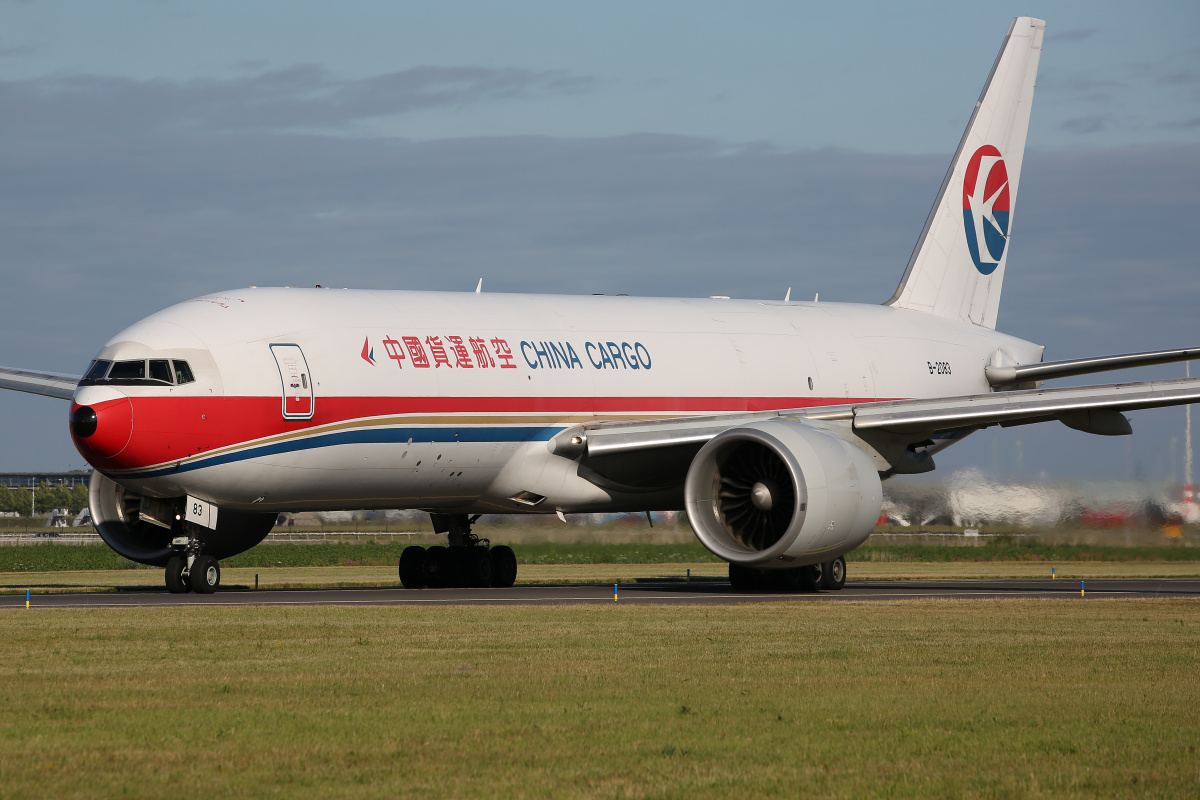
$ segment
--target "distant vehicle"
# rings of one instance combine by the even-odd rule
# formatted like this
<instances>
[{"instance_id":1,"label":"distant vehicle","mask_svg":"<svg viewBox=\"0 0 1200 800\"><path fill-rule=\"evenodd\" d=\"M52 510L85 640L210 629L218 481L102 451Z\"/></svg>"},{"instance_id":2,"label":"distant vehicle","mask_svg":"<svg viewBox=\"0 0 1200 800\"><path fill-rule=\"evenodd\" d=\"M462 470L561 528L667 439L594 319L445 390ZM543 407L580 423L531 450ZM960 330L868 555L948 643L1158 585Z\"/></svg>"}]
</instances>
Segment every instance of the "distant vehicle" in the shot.
<instances>
[{"instance_id":1,"label":"distant vehicle","mask_svg":"<svg viewBox=\"0 0 1200 800\"><path fill-rule=\"evenodd\" d=\"M518 568L511 548L490 546L471 531L482 513L613 513L684 508L701 543L730 564L729 577L738 589L838 589L846 579L844 554L863 543L881 515L882 478L934 469L933 455L982 427L1054 421L1101 436L1132 433L1124 411L1196 402L1200 395L1198 379L1043 390L1044 380L1200 357L1194 349L1043 363L1043 346L995 331L1044 27L1043 21L1022 16L1013 21L894 295L882 305L753 300L245 288L195 298L138 321L103 345L82 379L16 370L0 371L0 385L70 399L70 429L78 450L93 467L89 504L100 535L114 550L135 561L164 566L170 591L215 591L221 578L218 561L261 542L282 512L393 508L425 509L450 547L408 548L398 566L403 586L512 585Z\"/></svg>"}]
</instances>

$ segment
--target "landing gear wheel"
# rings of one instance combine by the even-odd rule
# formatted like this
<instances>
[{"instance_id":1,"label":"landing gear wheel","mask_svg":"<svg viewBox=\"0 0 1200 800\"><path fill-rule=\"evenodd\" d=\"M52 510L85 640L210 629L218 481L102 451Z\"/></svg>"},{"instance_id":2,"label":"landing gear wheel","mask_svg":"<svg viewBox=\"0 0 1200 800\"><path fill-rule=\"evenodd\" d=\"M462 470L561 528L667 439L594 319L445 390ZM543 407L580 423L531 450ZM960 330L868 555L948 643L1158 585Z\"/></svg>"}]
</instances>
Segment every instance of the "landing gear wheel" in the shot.
<instances>
[{"instance_id":1,"label":"landing gear wheel","mask_svg":"<svg viewBox=\"0 0 1200 800\"><path fill-rule=\"evenodd\" d=\"M792 592L807 591L804 572L808 568L803 567L799 568L790 568L770 571L767 575L773 590L783 592Z\"/></svg>"},{"instance_id":2,"label":"landing gear wheel","mask_svg":"<svg viewBox=\"0 0 1200 800\"><path fill-rule=\"evenodd\" d=\"M440 546L431 546L426 550L423 566L424 585L431 588L436 588L448 585L452 575L450 560L447 548Z\"/></svg>"},{"instance_id":3,"label":"landing gear wheel","mask_svg":"<svg viewBox=\"0 0 1200 800\"><path fill-rule=\"evenodd\" d=\"M472 585L470 578L470 554L467 547L461 546L451 546L446 549L443 559L445 565L442 585L446 587L468 587Z\"/></svg>"},{"instance_id":4,"label":"landing gear wheel","mask_svg":"<svg viewBox=\"0 0 1200 800\"><path fill-rule=\"evenodd\" d=\"M491 548L488 552L491 562L491 584L498 588L507 588L514 585L518 569L514 551L510 547L501 545Z\"/></svg>"},{"instance_id":5,"label":"landing gear wheel","mask_svg":"<svg viewBox=\"0 0 1200 800\"><path fill-rule=\"evenodd\" d=\"M827 562L822 565L821 588L828 590L839 590L844 587L846 580L846 563L844 557L840 557L830 562Z\"/></svg>"},{"instance_id":6,"label":"landing gear wheel","mask_svg":"<svg viewBox=\"0 0 1200 800\"><path fill-rule=\"evenodd\" d=\"M406 548L400 556L398 570L399 578L405 589L417 589L425 587L425 571L426 551L424 547L414 545Z\"/></svg>"},{"instance_id":7,"label":"landing gear wheel","mask_svg":"<svg viewBox=\"0 0 1200 800\"><path fill-rule=\"evenodd\" d=\"M728 568L729 572L729 579L733 590L738 591L751 591L756 588L755 571L749 568L734 563L730 563Z\"/></svg>"},{"instance_id":8,"label":"landing gear wheel","mask_svg":"<svg viewBox=\"0 0 1200 800\"><path fill-rule=\"evenodd\" d=\"M822 565L816 564L799 568L800 582L800 590L807 592L817 592L821 586L823 573Z\"/></svg>"},{"instance_id":9,"label":"landing gear wheel","mask_svg":"<svg viewBox=\"0 0 1200 800\"><path fill-rule=\"evenodd\" d=\"M492 558L490 551L481 547L467 548L467 557L464 561L467 567L466 574L466 585L476 587L488 587L492 585L494 569Z\"/></svg>"},{"instance_id":10,"label":"landing gear wheel","mask_svg":"<svg viewBox=\"0 0 1200 800\"><path fill-rule=\"evenodd\" d=\"M193 589L198 593L210 594L215 592L220 582L220 567L217 559L209 555L200 555L194 559L190 570L189 581Z\"/></svg>"},{"instance_id":11,"label":"landing gear wheel","mask_svg":"<svg viewBox=\"0 0 1200 800\"><path fill-rule=\"evenodd\" d=\"M186 562L182 557L174 556L168 559L165 571L165 584L169 592L178 594L187 593L191 589L188 579L183 573L186 566Z\"/></svg>"}]
</instances>

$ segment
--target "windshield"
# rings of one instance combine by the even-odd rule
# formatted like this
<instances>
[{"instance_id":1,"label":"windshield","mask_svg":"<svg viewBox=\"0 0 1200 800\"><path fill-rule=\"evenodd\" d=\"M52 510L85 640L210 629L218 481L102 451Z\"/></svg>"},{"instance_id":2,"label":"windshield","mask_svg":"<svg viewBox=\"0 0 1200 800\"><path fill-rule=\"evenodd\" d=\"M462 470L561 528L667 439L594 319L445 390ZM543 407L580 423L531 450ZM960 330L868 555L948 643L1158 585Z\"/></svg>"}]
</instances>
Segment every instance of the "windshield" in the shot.
<instances>
[{"instance_id":1,"label":"windshield","mask_svg":"<svg viewBox=\"0 0 1200 800\"><path fill-rule=\"evenodd\" d=\"M112 385L180 385L194 382L195 378L187 362L182 360L151 359L147 360L124 360L120 361L94 360L79 385L107 384Z\"/></svg>"}]
</instances>

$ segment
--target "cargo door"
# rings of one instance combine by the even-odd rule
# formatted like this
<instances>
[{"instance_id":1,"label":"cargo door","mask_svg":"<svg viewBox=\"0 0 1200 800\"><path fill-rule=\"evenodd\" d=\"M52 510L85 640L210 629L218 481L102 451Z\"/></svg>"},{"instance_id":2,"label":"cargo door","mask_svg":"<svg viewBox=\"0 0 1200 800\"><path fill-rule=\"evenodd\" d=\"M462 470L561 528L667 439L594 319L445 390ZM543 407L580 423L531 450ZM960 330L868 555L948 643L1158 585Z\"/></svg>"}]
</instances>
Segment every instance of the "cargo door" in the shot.
<instances>
[{"instance_id":1,"label":"cargo door","mask_svg":"<svg viewBox=\"0 0 1200 800\"><path fill-rule=\"evenodd\" d=\"M271 344L271 350L279 370L282 382L282 411L284 419L310 419L314 412L314 401L313 382L304 356L300 347L293 344Z\"/></svg>"}]
</instances>

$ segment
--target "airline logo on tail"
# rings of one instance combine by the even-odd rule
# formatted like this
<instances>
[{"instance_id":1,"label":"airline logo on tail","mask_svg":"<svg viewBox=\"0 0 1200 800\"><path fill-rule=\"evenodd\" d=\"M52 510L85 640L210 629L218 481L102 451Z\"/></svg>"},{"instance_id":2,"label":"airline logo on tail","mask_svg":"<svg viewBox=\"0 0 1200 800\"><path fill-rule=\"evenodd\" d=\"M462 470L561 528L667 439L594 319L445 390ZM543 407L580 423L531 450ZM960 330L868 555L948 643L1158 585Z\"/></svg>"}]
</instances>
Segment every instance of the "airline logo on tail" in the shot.
<instances>
[{"instance_id":1,"label":"airline logo on tail","mask_svg":"<svg viewBox=\"0 0 1200 800\"><path fill-rule=\"evenodd\" d=\"M991 274L997 267L1007 247L1010 213L1010 199L1007 170L1001 152L994 146L984 145L973 154L967 166L963 184L963 208L965 232L969 250L975 266L983 275Z\"/></svg>"}]
</instances>

